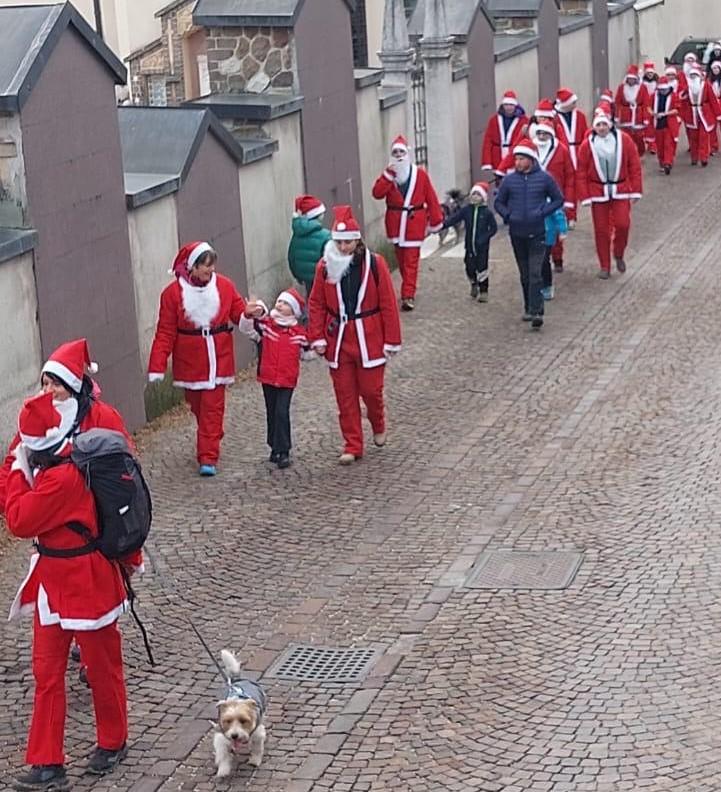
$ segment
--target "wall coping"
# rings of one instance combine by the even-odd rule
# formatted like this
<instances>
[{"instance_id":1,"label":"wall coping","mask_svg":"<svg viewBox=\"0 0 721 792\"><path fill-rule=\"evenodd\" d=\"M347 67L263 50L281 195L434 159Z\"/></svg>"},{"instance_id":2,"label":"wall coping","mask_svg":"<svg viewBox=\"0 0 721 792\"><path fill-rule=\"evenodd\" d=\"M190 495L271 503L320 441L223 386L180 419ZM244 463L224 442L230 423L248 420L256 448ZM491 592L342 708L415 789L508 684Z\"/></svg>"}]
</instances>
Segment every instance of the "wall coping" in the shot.
<instances>
[{"instance_id":1,"label":"wall coping","mask_svg":"<svg viewBox=\"0 0 721 792\"><path fill-rule=\"evenodd\" d=\"M375 85L379 85L382 81L383 75L383 69L379 68L374 69L354 69L354 78L356 90Z\"/></svg>"},{"instance_id":2,"label":"wall coping","mask_svg":"<svg viewBox=\"0 0 721 792\"><path fill-rule=\"evenodd\" d=\"M642 11L656 6L665 4L665 0L636 0L634 7L635 11Z\"/></svg>"},{"instance_id":3,"label":"wall coping","mask_svg":"<svg viewBox=\"0 0 721 792\"><path fill-rule=\"evenodd\" d=\"M494 36L494 58L497 63L511 58L524 52L537 48L539 43L539 37L536 33L531 35L525 34L516 34L496 33Z\"/></svg>"},{"instance_id":4,"label":"wall coping","mask_svg":"<svg viewBox=\"0 0 721 792\"><path fill-rule=\"evenodd\" d=\"M453 67L452 72L452 81L455 82L468 78L470 76L471 68L469 64L465 63L461 63Z\"/></svg>"},{"instance_id":5,"label":"wall coping","mask_svg":"<svg viewBox=\"0 0 721 792\"><path fill-rule=\"evenodd\" d=\"M38 232L32 229L0 228L0 262L7 261L22 255L34 249L38 242Z\"/></svg>"},{"instance_id":6,"label":"wall coping","mask_svg":"<svg viewBox=\"0 0 721 792\"><path fill-rule=\"evenodd\" d=\"M148 173L124 173L124 186L127 209L136 209L176 192L180 190L181 182L180 177L166 174Z\"/></svg>"},{"instance_id":7,"label":"wall coping","mask_svg":"<svg viewBox=\"0 0 721 792\"><path fill-rule=\"evenodd\" d=\"M634 9L635 0L613 0L613 2L607 2L608 16L613 17Z\"/></svg>"},{"instance_id":8,"label":"wall coping","mask_svg":"<svg viewBox=\"0 0 721 792\"><path fill-rule=\"evenodd\" d=\"M403 103L407 100L408 90L401 86L389 85L391 86L383 86L378 89L378 93L381 110L386 110Z\"/></svg>"},{"instance_id":9,"label":"wall coping","mask_svg":"<svg viewBox=\"0 0 721 792\"><path fill-rule=\"evenodd\" d=\"M215 94L186 102L183 106L204 106L211 110L217 117L225 119L239 119L251 121L267 121L283 117L298 112L303 109L304 97L300 95L272 93L268 94Z\"/></svg>"},{"instance_id":10,"label":"wall coping","mask_svg":"<svg viewBox=\"0 0 721 792\"><path fill-rule=\"evenodd\" d=\"M594 24L594 17L590 14L585 14L583 15L563 16L559 18L559 35L561 36L566 35Z\"/></svg>"},{"instance_id":11,"label":"wall coping","mask_svg":"<svg viewBox=\"0 0 721 792\"><path fill-rule=\"evenodd\" d=\"M240 166L248 165L266 158L272 157L275 152L279 150L279 143L277 139L269 138L245 138L233 135L243 152L243 159Z\"/></svg>"}]
</instances>

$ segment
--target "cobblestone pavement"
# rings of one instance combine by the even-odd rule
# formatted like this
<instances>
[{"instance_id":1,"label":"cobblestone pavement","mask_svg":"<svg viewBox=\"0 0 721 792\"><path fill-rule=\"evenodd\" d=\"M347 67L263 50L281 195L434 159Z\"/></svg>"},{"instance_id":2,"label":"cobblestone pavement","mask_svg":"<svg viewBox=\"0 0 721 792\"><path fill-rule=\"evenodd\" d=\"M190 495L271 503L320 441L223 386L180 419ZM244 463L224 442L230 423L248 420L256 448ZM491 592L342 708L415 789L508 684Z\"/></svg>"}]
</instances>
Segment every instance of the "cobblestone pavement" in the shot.
<instances>
[{"instance_id":1,"label":"cobblestone pavement","mask_svg":"<svg viewBox=\"0 0 721 792\"><path fill-rule=\"evenodd\" d=\"M144 436L144 459L157 503L150 572L139 586L142 609L160 664L150 670L135 626L125 619L132 737L128 760L94 789L142 792L215 789L209 737L220 680L183 618L194 612L210 646L235 648L249 671L260 676L290 643L377 648L383 653L367 678L355 684L265 681L271 698L267 760L256 773L244 765L221 789L299 792L382 790L534 791L720 790L721 610L716 592L721 582L719 451L721 440L719 326L721 291L718 165L694 172L684 163L667 179L646 162L648 197L638 206L626 276L597 281L587 215L571 237L567 262L542 333L532 334L522 322L516 274L503 236L494 243L490 303L470 303L460 259L438 254L425 262L418 311L404 316L405 350L389 367L390 443L347 470L336 465L339 442L330 382L321 363L307 364L294 406L296 448L293 468L278 472L266 462L261 391L247 380L232 391L221 476L208 482L195 478L190 419L183 413ZM581 551L584 562L566 590L480 590L463 586L480 553L493 549ZM22 763L31 687L28 665L30 624L1 628L4 707L0 713L0 770L4 777ZM69 768L78 790L94 788L81 767L93 741L89 693L70 676L68 736ZM0 601L7 606L26 565L27 547L17 543L0 556Z\"/></svg>"}]
</instances>

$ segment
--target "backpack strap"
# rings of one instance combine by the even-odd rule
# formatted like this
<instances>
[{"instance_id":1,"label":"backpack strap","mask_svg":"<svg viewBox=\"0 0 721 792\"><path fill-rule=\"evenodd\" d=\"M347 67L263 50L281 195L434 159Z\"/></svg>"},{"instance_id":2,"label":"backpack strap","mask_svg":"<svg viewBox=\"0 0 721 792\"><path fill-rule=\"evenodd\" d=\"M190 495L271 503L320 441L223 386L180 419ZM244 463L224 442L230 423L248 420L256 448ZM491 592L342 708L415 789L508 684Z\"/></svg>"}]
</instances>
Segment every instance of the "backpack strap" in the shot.
<instances>
[{"instance_id":1,"label":"backpack strap","mask_svg":"<svg viewBox=\"0 0 721 792\"><path fill-rule=\"evenodd\" d=\"M80 523L76 522L67 523L68 528L87 540L87 544L74 548L50 548L37 541L33 543L39 555L54 558L74 558L89 554L98 550L97 542L88 529Z\"/></svg>"}]
</instances>

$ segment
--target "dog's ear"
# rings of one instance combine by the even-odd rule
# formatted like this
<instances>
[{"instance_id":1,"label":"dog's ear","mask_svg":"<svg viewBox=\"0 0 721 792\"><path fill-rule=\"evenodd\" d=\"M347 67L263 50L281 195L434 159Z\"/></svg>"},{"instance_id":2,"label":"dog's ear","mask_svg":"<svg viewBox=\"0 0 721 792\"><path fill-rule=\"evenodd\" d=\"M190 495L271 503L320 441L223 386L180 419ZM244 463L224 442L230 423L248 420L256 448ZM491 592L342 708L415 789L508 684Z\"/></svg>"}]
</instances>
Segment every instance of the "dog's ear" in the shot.
<instances>
[{"instance_id":1,"label":"dog's ear","mask_svg":"<svg viewBox=\"0 0 721 792\"><path fill-rule=\"evenodd\" d=\"M228 704L228 700L219 700L216 705L218 709L222 712L223 708Z\"/></svg>"},{"instance_id":2,"label":"dog's ear","mask_svg":"<svg viewBox=\"0 0 721 792\"><path fill-rule=\"evenodd\" d=\"M258 703L253 699L248 699L247 701L249 705L253 707L255 710L259 709Z\"/></svg>"}]
</instances>

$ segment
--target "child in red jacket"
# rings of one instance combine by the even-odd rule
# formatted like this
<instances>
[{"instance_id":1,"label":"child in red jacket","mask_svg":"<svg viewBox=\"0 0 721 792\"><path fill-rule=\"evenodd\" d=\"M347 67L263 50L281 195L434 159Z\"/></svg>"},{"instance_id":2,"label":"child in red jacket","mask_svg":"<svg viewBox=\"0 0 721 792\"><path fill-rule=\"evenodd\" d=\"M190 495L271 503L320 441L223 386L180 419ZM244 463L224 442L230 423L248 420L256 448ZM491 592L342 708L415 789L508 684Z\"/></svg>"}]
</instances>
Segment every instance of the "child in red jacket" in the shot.
<instances>
[{"instance_id":1,"label":"child in red jacket","mask_svg":"<svg viewBox=\"0 0 721 792\"><path fill-rule=\"evenodd\" d=\"M310 351L305 330L298 322L304 312L304 300L295 289L288 289L279 295L268 317L254 320L243 318L238 327L258 343L259 351L257 380L262 384L267 416L267 443L271 450L270 461L282 469L290 466L291 433L290 420L290 407L291 399L299 378L301 358L310 359L316 355Z\"/></svg>"}]
</instances>

